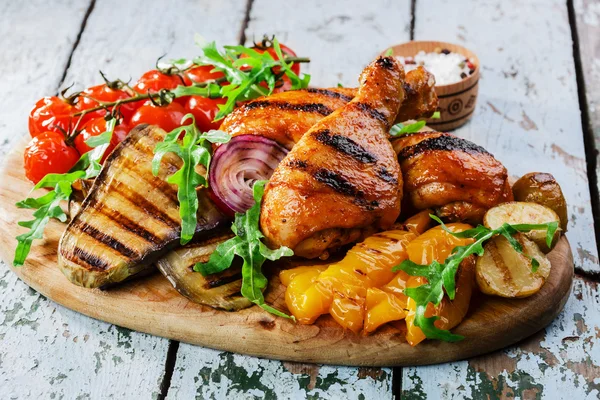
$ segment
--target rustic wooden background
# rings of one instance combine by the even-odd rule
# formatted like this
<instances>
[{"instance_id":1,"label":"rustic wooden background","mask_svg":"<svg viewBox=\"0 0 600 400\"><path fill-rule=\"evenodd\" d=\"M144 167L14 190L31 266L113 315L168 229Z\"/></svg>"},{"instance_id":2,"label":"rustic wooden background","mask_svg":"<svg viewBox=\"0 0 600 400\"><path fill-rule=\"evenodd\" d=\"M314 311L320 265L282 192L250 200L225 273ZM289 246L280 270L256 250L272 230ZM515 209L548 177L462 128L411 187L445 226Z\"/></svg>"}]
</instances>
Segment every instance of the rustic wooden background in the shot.
<instances>
[{"instance_id":1,"label":"rustic wooden background","mask_svg":"<svg viewBox=\"0 0 600 400\"><path fill-rule=\"evenodd\" d=\"M0 399L40 398L125 398L130 399L245 398L380 399L531 398L597 399L600 394L600 276L597 245L599 209L597 176L600 170L596 150L600 145L600 0L507 0L465 1L402 0L338 1L306 0L179 1L157 3L137 0L0 1L0 88L0 161L20 137L27 134L26 116L36 100L74 82L79 88L99 82L98 68L112 77L136 78L164 54L175 57L195 55L194 33L223 44L248 43L265 33L276 34L280 40L313 60L308 69L314 85L354 85L361 68L387 46L415 38L457 42L477 52L482 64L480 96L474 118L456 133L486 147L508 166L514 176L536 169L555 174L567 196L570 217L569 238L573 247L577 274L570 300L560 317L542 332L512 348L474 359L436 366L399 369L352 368L286 363L215 351L134 332L85 317L48 301L18 280L5 264L0 264Z\"/></svg>"}]
</instances>

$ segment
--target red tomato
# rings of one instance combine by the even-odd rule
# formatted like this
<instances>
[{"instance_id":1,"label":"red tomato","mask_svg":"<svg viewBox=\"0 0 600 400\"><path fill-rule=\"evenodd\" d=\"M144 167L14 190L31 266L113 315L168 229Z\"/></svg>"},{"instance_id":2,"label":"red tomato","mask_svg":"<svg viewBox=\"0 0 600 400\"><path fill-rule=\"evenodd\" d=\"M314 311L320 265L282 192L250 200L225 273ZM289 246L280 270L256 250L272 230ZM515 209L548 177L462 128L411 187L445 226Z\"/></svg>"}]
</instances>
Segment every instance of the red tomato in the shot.
<instances>
[{"instance_id":1,"label":"red tomato","mask_svg":"<svg viewBox=\"0 0 600 400\"><path fill-rule=\"evenodd\" d=\"M280 60L276 53L274 47L265 47L260 45L256 45L252 48L256 51L260 53L268 52L276 60ZM291 49L285 45L280 43L281 53L282 51L283 56L295 57L296 53ZM300 63L294 63L291 68L294 73L299 74L300 72ZM275 73L280 73L280 68L278 67L273 69ZM239 58L244 58L247 56L243 55Z\"/></svg>"},{"instance_id":2,"label":"red tomato","mask_svg":"<svg viewBox=\"0 0 600 400\"><path fill-rule=\"evenodd\" d=\"M186 113L184 107L177 103L172 103L165 106L157 106L148 100L144 105L137 110L131 118L130 124L131 128L144 123L157 126L168 132L180 126L183 118Z\"/></svg>"},{"instance_id":3,"label":"red tomato","mask_svg":"<svg viewBox=\"0 0 600 400\"><path fill-rule=\"evenodd\" d=\"M190 86L194 83L199 83L224 77L225 75L219 71L211 72L214 68L213 66L208 65L204 66L196 66L189 69L184 72L184 76L183 78L186 85Z\"/></svg>"},{"instance_id":4,"label":"red tomato","mask_svg":"<svg viewBox=\"0 0 600 400\"><path fill-rule=\"evenodd\" d=\"M66 144L64 135L53 131L49 131L39 134L30 141L24 152L24 162L26 177L36 185L45 175L51 173L66 173L76 164L80 157L76 149Z\"/></svg>"},{"instance_id":5,"label":"red tomato","mask_svg":"<svg viewBox=\"0 0 600 400\"><path fill-rule=\"evenodd\" d=\"M222 98L211 99L200 96L190 96L185 106L185 111L194 115L196 125L201 132L206 132L212 129L218 129L220 126L222 121L214 122L213 121L219 110L217 105L226 103L226 99Z\"/></svg>"},{"instance_id":6,"label":"red tomato","mask_svg":"<svg viewBox=\"0 0 600 400\"><path fill-rule=\"evenodd\" d=\"M84 154L93 149L84 142L92 136L97 136L107 131L105 118L97 118L87 122L74 141L76 147L80 154ZM130 129L125 123L120 123L114 129L111 141L104 154L100 162L103 163L106 158L114 149L127 135Z\"/></svg>"},{"instance_id":7,"label":"red tomato","mask_svg":"<svg viewBox=\"0 0 600 400\"><path fill-rule=\"evenodd\" d=\"M96 107L99 105L98 101L103 102L114 102L131 97L125 90L115 90L110 88L105 84L104 84L91 87L82 92L82 96L79 97L79 101L76 105L77 111L82 111ZM136 107L135 103L126 103L120 106L120 111L126 121L132 116L135 111ZM106 114L106 110L99 110L85 115L82 120L80 126L95 118L102 118Z\"/></svg>"},{"instance_id":8,"label":"red tomato","mask_svg":"<svg viewBox=\"0 0 600 400\"><path fill-rule=\"evenodd\" d=\"M74 107L58 97L54 96L50 97L45 97L39 100L32 109L29 116L29 130L32 138L42 133L50 131L59 133L68 132L72 119L74 124L77 121L72 116L76 111Z\"/></svg>"},{"instance_id":9,"label":"red tomato","mask_svg":"<svg viewBox=\"0 0 600 400\"><path fill-rule=\"evenodd\" d=\"M133 88L137 92L141 94L147 94L148 92L155 93L163 89L173 89L180 85L184 85L184 80L178 75L167 75L155 70L150 70L142 75Z\"/></svg>"}]
</instances>

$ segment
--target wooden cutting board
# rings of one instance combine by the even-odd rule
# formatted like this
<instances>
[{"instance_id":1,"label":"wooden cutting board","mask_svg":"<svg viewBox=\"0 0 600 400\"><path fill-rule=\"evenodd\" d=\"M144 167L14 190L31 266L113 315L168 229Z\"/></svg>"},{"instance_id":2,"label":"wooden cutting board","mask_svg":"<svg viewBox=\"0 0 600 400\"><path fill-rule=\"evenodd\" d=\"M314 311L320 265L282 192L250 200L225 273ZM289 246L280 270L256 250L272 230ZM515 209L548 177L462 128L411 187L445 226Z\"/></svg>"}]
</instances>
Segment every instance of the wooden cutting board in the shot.
<instances>
[{"instance_id":1,"label":"wooden cutting board","mask_svg":"<svg viewBox=\"0 0 600 400\"><path fill-rule=\"evenodd\" d=\"M109 290L87 289L70 284L57 267L57 245L65 225L51 220L46 230L45 239L35 242L25 266L11 269L25 282L34 289L63 306L97 319L142 332L212 348L257 356L292 361L361 366L402 366L432 364L467 358L499 349L517 342L547 326L560 312L569 296L573 275L573 259L568 241L564 236L548 256L552 264L551 275L539 293L525 299L507 299L477 295L472 299L469 313L466 318L453 332L463 335L466 339L457 343L426 341L413 348L405 341L403 330L393 326L386 326L370 336L357 335L343 329L328 316L321 317L315 325L299 325L267 313L255 306L238 312L220 311L193 303L180 295L160 273L127 282ZM17 225L17 221L31 219L31 210L17 209L14 204L28 196L31 186L24 176L22 165L24 142L8 155L0 175L0 255L7 264L11 265L16 244L15 236L26 231ZM285 310L283 298L285 288L273 278L266 294L267 302Z\"/></svg>"}]
</instances>

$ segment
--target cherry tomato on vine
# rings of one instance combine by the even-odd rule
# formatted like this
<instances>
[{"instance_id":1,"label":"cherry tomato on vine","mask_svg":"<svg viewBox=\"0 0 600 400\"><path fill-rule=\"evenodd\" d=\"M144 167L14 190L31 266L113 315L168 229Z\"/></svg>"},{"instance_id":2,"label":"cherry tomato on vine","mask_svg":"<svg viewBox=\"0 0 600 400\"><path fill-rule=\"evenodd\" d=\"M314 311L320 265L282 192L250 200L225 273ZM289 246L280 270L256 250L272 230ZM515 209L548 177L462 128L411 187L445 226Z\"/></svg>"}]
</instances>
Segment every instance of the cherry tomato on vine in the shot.
<instances>
[{"instance_id":1,"label":"cherry tomato on vine","mask_svg":"<svg viewBox=\"0 0 600 400\"><path fill-rule=\"evenodd\" d=\"M96 107L99 105L98 101L103 102L114 102L131 97L126 91L122 90L109 88L106 84L91 87L82 92L76 105L77 111L82 111ZM135 111L136 107L135 103L125 103L120 106L120 111L126 121L132 116ZM106 114L106 110L98 110L85 115L80 123L80 127L84 124L93 119L102 117Z\"/></svg>"},{"instance_id":2,"label":"cherry tomato on vine","mask_svg":"<svg viewBox=\"0 0 600 400\"><path fill-rule=\"evenodd\" d=\"M55 96L45 97L37 101L30 113L29 118L29 130L32 138L42 133L50 131L59 133L68 132L72 121L76 121L72 115L76 112L75 108L64 100Z\"/></svg>"},{"instance_id":3,"label":"cherry tomato on vine","mask_svg":"<svg viewBox=\"0 0 600 400\"><path fill-rule=\"evenodd\" d=\"M151 125L155 125L168 132L180 126L183 118L187 111L178 103L174 102L164 106L157 106L147 100L134 114L131 119L130 124L132 128L140 124L146 123Z\"/></svg>"},{"instance_id":4,"label":"cherry tomato on vine","mask_svg":"<svg viewBox=\"0 0 600 400\"><path fill-rule=\"evenodd\" d=\"M264 46L261 44L256 44L251 48L259 53L267 52L276 60L280 60L275 50L272 46ZM285 58L285 56L292 57L296 57L296 53L286 45L280 43L280 48L282 53ZM291 68L291 69L297 76L300 72L300 63L294 63ZM272 70L276 74L280 72L280 67L276 67ZM244 58L248 56L243 55L239 58Z\"/></svg>"},{"instance_id":5,"label":"cherry tomato on vine","mask_svg":"<svg viewBox=\"0 0 600 400\"><path fill-rule=\"evenodd\" d=\"M195 83L199 83L224 77L225 76L221 71L210 72L215 68L209 64L205 66L195 66L183 72L183 77L184 81L187 86L190 86Z\"/></svg>"},{"instance_id":6,"label":"cherry tomato on vine","mask_svg":"<svg viewBox=\"0 0 600 400\"><path fill-rule=\"evenodd\" d=\"M214 119L219 110L217 105L226 103L226 98L217 98L213 99L200 96L190 96L185 106L185 111L194 115L196 125L201 132L206 132L212 129L218 129L220 126L222 121L213 122Z\"/></svg>"},{"instance_id":7,"label":"cherry tomato on vine","mask_svg":"<svg viewBox=\"0 0 600 400\"><path fill-rule=\"evenodd\" d=\"M27 146L24 153L24 164L26 176L29 180L36 184L46 175L50 173L66 173L76 164L80 157L80 155L74 147L67 145L63 134L51 131L47 131L37 135L31 140Z\"/></svg>"},{"instance_id":8,"label":"cherry tomato on vine","mask_svg":"<svg viewBox=\"0 0 600 400\"><path fill-rule=\"evenodd\" d=\"M75 139L74 142L76 148L80 154L84 154L93 149L84 142L91 137L100 135L107 131L106 120L102 117L90 120L86 123L82 130ZM122 122L120 124L116 125L109 145L103 155L101 162L102 163L120 142L123 141L130 131L129 126Z\"/></svg>"}]
</instances>

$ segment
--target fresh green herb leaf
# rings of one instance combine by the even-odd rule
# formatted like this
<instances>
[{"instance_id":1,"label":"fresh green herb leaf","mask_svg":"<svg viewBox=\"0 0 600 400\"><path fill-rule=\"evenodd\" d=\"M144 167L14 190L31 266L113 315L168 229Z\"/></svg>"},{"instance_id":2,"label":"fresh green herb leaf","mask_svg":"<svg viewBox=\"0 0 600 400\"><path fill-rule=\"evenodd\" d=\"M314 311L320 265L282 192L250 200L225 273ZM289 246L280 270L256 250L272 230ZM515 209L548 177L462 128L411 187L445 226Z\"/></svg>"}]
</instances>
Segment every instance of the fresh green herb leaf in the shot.
<instances>
[{"instance_id":1,"label":"fresh green herb leaf","mask_svg":"<svg viewBox=\"0 0 600 400\"><path fill-rule=\"evenodd\" d=\"M417 122L407 125L400 123L393 125L390 131L390 136L396 137L405 134L417 132L421 130L425 125L427 121L417 121Z\"/></svg>"},{"instance_id":2,"label":"fresh green herb leaf","mask_svg":"<svg viewBox=\"0 0 600 400\"><path fill-rule=\"evenodd\" d=\"M428 265L419 265L409 260L406 260L391 270L395 272L401 270L413 276L422 276L427 279L427 283L418 287L405 289L405 294L413 299L417 305L415 317L415 324L420 327L427 338L453 342L463 338L459 335L455 335L446 330L440 330L433 324L438 317L425 318L425 311L428 304L433 303L436 307L442 301L445 291L451 300L455 299L456 289L456 273L463 260L472 255L482 256L484 252L483 244L488 240L497 235L503 235L517 252L523 253L522 245L512 236L519 232L525 232L545 229L547 233L547 242L550 247L555 232L558 228L558 222L552 222L544 224L526 224L510 225L506 223L494 230L480 225L474 228L460 232L452 232L437 216L430 214L430 217L440 224L445 231L459 238L470 238L474 239L473 243L467 245L454 248L450 256L441 264L435 261ZM539 261L531 259L533 272L539 267Z\"/></svg>"},{"instance_id":3,"label":"fresh green herb leaf","mask_svg":"<svg viewBox=\"0 0 600 400\"><path fill-rule=\"evenodd\" d=\"M208 186L207 178L197 172L196 167L202 164L208 172L212 149L210 143L225 143L229 141L231 136L221 131L213 130L203 134L197 128L192 114L186 114L182 120L182 124L188 120L192 121L188 125L184 125L168 133L165 137L163 142L157 144L154 150L154 157L152 163L152 171L155 176L159 173L161 161L165 154L170 152L176 154L183 162L181 168L175 173L167 178L167 182L178 186L178 196L180 217L182 221L180 241L182 245L188 243L192 238L195 232L197 224L198 198L196 190L198 186ZM182 140L178 139L182 133L184 133Z\"/></svg>"},{"instance_id":4,"label":"fresh green herb leaf","mask_svg":"<svg viewBox=\"0 0 600 400\"><path fill-rule=\"evenodd\" d=\"M223 118L233 110L237 102L244 101L269 94L274 90L276 82L284 74L288 77L292 85L292 90L306 88L311 77L306 74L299 78L291 69L293 63L285 61L278 41L274 38L272 42L274 51L278 57L277 61L269 52L260 53L253 49L242 46L225 46L222 52L217 49L215 42L209 43L202 47L203 54L194 60L194 64L214 66L214 71L222 71L229 84L221 86L215 84L210 92L210 97L222 97L227 99L226 103L219 106L219 111L215 117L215 121ZM259 84L266 81L268 89ZM219 92L215 93L218 88Z\"/></svg>"},{"instance_id":5,"label":"fresh green herb leaf","mask_svg":"<svg viewBox=\"0 0 600 400\"><path fill-rule=\"evenodd\" d=\"M392 48L388 48L384 53L384 56L387 57L392 56L393 54L393 50Z\"/></svg>"},{"instance_id":6,"label":"fresh green herb leaf","mask_svg":"<svg viewBox=\"0 0 600 400\"><path fill-rule=\"evenodd\" d=\"M116 123L116 118L108 118L106 125L107 131L95 137L90 138L86 143L94 149L83 155L73 168L66 174L47 174L33 189L48 188L54 189L39 198L28 198L15 204L17 207L37 210L33 213L34 220L18 222L21 227L30 228L28 232L17 236L17 245L13 262L13 266L22 266L30 251L33 240L42 238L44 230L51 218L55 218L62 222L67 221L67 216L61 208L61 201L69 201L72 191L72 185L76 180L92 178L98 175L101 168L99 163L110 142Z\"/></svg>"},{"instance_id":7,"label":"fresh green herb leaf","mask_svg":"<svg viewBox=\"0 0 600 400\"><path fill-rule=\"evenodd\" d=\"M343 84L338 82L337 87L339 88L343 88L344 87Z\"/></svg>"},{"instance_id":8,"label":"fresh green herb leaf","mask_svg":"<svg viewBox=\"0 0 600 400\"><path fill-rule=\"evenodd\" d=\"M267 260L275 260L293 255L293 250L283 246L275 250L269 248L260 240L264 237L259 227L260 207L266 181L257 181L253 187L253 193L255 204L246 213L236 213L232 231L237 235L220 244L212 254L208 262L195 264L194 270L206 275L222 272L230 267L236 255L243 259L242 272L242 281L241 294L270 313L287 318L293 318L281 312L266 304L264 300L263 291L266 287L268 282L262 271L262 265Z\"/></svg>"},{"instance_id":9,"label":"fresh green herb leaf","mask_svg":"<svg viewBox=\"0 0 600 400\"><path fill-rule=\"evenodd\" d=\"M430 118L431 119L440 119L441 117L440 111L436 111Z\"/></svg>"}]
</instances>

